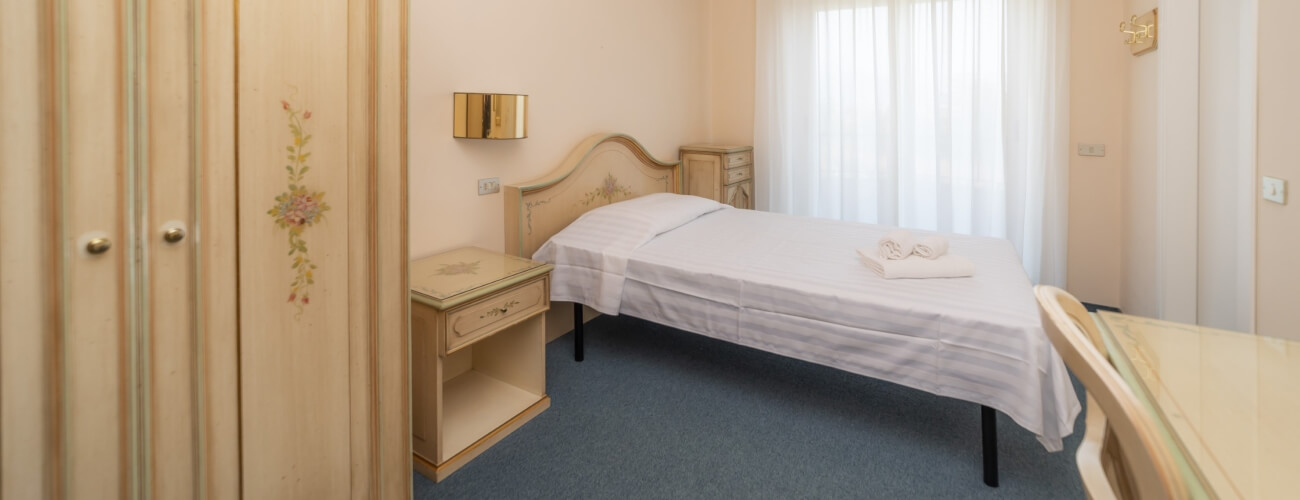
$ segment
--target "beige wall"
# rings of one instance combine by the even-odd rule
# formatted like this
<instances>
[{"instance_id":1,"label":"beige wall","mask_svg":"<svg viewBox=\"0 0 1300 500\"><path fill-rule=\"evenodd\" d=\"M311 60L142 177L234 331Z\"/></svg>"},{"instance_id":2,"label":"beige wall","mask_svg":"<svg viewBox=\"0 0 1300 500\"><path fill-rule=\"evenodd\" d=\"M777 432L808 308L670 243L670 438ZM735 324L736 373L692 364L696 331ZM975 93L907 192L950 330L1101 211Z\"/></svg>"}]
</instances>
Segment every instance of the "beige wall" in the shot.
<instances>
[{"instance_id":1,"label":"beige wall","mask_svg":"<svg viewBox=\"0 0 1300 500\"><path fill-rule=\"evenodd\" d=\"M1249 19L1250 4L1233 0L1125 0L1126 13L1141 13L1160 6L1159 50L1128 59L1129 106L1126 111L1127 162L1121 178L1123 235L1122 240L1121 306L1127 313L1249 331L1251 320L1251 246L1255 239L1249 230L1252 213L1249 200L1255 196L1249 178L1255 141L1247 124L1253 122L1253 45L1236 37L1242 32L1254 32ZM1271 106L1260 102L1262 110Z\"/></svg>"},{"instance_id":2,"label":"beige wall","mask_svg":"<svg viewBox=\"0 0 1300 500\"><path fill-rule=\"evenodd\" d=\"M1257 333L1300 340L1300 272L1300 217L1299 203L1296 198L1297 186L1300 181L1300 158L1293 147L1300 141L1300 123L1295 118L1300 115L1300 68L1296 64L1295 50L1300 44L1300 34L1294 26L1294 19L1300 19L1300 3L1293 0L1259 0L1259 64L1258 169L1260 174L1288 179L1288 205L1259 201L1257 209L1257 285L1256 322Z\"/></svg>"},{"instance_id":3,"label":"beige wall","mask_svg":"<svg viewBox=\"0 0 1300 500\"><path fill-rule=\"evenodd\" d=\"M1127 47L1118 42L1115 21L1123 18L1124 0L1094 0L1086 2L1071 2L1070 77L1070 200L1067 290L1082 301L1119 307L1121 303L1121 199L1120 182L1127 156L1125 118L1128 105L1128 60L1131 56ZM1076 146L1081 143L1106 144L1106 157L1077 156Z\"/></svg>"},{"instance_id":4,"label":"beige wall","mask_svg":"<svg viewBox=\"0 0 1300 500\"><path fill-rule=\"evenodd\" d=\"M710 50L712 62L712 83L711 88L713 137L716 142L730 144L753 145L755 70L755 0L710 0L711 13Z\"/></svg>"},{"instance_id":5,"label":"beige wall","mask_svg":"<svg viewBox=\"0 0 1300 500\"><path fill-rule=\"evenodd\" d=\"M1128 76L1126 84L1129 88L1125 117L1126 124L1125 133L1126 154L1120 179L1121 197L1121 220L1120 243L1122 247L1120 291L1120 309L1135 314L1153 316L1158 309L1156 283L1156 166L1157 162L1156 139L1156 113L1158 64L1163 51L1157 50L1139 57L1127 57ZM1145 12L1156 6L1156 0L1126 0L1124 11L1131 13Z\"/></svg>"},{"instance_id":6,"label":"beige wall","mask_svg":"<svg viewBox=\"0 0 1300 500\"><path fill-rule=\"evenodd\" d=\"M409 47L410 251L412 259L468 244L498 250L504 246L502 194L477 196L476 179L499 176L503 185L529 180L551 171L580 140L594 133L617 131L637 137L657 158L675 160L679 145L709 140L710 103L708 74L709 4L695 0L559 0L540 2L481 0L442 2L411 2ZM530 94L529 138L514 141L458 140L451 137L452 92L456 91L520 93Z\"/></svg>"}]
</instances>

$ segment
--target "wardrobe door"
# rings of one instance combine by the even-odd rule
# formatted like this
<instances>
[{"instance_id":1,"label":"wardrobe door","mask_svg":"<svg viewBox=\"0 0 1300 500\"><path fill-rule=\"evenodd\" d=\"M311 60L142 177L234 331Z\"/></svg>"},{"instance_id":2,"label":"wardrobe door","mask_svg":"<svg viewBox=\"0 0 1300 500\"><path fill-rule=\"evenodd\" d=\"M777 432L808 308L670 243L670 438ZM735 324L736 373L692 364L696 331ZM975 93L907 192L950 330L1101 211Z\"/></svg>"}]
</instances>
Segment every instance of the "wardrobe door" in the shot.
<instances>
[{"instance_id":1,"label":"wardrobe door","mask_svg":"<svg viewBox=\"0 0 1300 500\"><path fill-rule=\"evenodd\" d=\"M139 367L142 487L153 499L229 497L237 495L238 463L235 283L233 168L233 61L231 45L233 3L227 2L179 2L172 0L136 0L134 7L134 107L137 142L135 205L139 208L140 286Z\"/></svg>"},{"instance_id":2,"label":"wardrobe door","mask_svg":"<svg viewBox=\"0 0 1300 500\"><path fill-rule=\"evenodd\" d=\"M406 353L404 99L403 2L392 0L282 0L240 3L236 20L239 289L240 366L243 493L249 498L403 498L411 488Z\"/></svg>"},{"instance_id":3,"label":"wardrobe door","mask_svg":"<svg viewBox=\"0 0 1300 500\"><path fill-rule=\"evenodd\" d=\"M197 401L193 396L198 379L196 354L200 329L196 328L195 281L196 247L193 243L197 169L195 125L192 113L196 99L191 61L193 53L192 2L149 1L145 7L146 23L141 27L148 47L140 58L142 72L140 101L145 160L141 178L142 235L145 298L151 302L143 315L146 351L142 352L142 384L150 395L147 404L152 423L148 430L147 451L152 458L168 458L154 461L149 479L152 492L160 498L181 498L197 484Z\"/></svg>"},{"instance_id":4,"label":"wardrobe door","mask_svg":"<svg viewBox=\"0 0 1300 500\"><path fill-rule=\"evenodd\" d=\"M218 2L118 1L14 1L0 2L0 106L4 127L0 137L2 208L0 215L0 316L4 331L0 347L0 446L0 498L229 498L238 494L237 380L235 371L233 202L232 157L233 108L232 3L213 11Z\"/></svg>"},{"instance_id":5,"label":"wardrobe door","mask_svg":"<svg viewBox=\"0 0 1300 500\"><path fill-rule=\"evenodd\" d=\"M139 490L132 466L137 374L131 369L136 345L132 336L139 304L130 295L135 270L130 220L134 208L129 202L129 115L124 103L126 53L117 21L122 19L121 7L113 2L86 2L71 10L61 3L4 2L0 16L4 41L3 72L4 126L3 233L3 367L3 497L125 498Z\"/></svg>"}]
</instances>

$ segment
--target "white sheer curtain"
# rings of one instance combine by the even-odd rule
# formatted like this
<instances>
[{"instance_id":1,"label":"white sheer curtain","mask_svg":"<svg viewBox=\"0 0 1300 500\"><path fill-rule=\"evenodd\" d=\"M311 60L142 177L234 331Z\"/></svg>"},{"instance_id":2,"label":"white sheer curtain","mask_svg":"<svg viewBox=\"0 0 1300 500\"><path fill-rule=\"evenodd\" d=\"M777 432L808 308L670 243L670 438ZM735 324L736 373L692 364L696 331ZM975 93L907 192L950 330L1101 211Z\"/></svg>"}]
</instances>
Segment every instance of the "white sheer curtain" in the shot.
<instances>
[{"instance_id":1,"label":"white sheer curtain","mask_svg":"<svg viewBox=\"0 0 1300 500\"><path fill-rule=\"evenodd\" d=\"M1013 242L1034 282L1064 285L1065 272L1068 148L1068 0L757 0L755 145L758 208L771 211L959 233L1003 237Z\"/></svg>"}]
</instances>

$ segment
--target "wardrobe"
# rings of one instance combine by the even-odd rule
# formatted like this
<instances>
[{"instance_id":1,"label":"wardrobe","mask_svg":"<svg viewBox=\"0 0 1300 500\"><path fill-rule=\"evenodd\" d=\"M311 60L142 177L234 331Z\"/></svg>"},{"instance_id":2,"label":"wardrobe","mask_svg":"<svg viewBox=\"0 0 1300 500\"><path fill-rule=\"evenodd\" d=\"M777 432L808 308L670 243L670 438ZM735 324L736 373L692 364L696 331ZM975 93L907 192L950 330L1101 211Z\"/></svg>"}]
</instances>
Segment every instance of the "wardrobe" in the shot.
<instances>
[{"instance_id":1,"label":"wardrobe","mask_svg":"<svg viewBox=\"0 0 1300 500\"><path fill-rule=\"evenodd\" d=\"M7 499L196 498L407 498L411 488L406 224L406 0L75 0L4 0L0 10L0 318L0 496Z\"/></svg>"}]
</instances>

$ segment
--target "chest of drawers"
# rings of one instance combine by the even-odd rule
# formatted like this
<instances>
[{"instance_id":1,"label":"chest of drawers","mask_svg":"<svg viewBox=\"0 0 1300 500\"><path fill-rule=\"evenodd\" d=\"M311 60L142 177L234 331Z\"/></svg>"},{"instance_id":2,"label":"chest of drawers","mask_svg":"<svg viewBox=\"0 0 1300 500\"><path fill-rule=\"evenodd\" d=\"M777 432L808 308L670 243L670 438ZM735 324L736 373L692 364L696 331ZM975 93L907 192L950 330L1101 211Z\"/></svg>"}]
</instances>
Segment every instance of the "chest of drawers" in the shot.
<instances>
[{"instance_id":1,"label":"chest of drawers","mask_svg":"<svg viewBox=\"0 0 1300 500\"><path fill-rule=\"evenodd\" d=\"M685 193L708 198L731 205L737 208L754 209L753 191L754 185L753 147L749 146L738 146L703 144L683 146L680 151L685 187Z\"/></svg>"}]
</instances>

